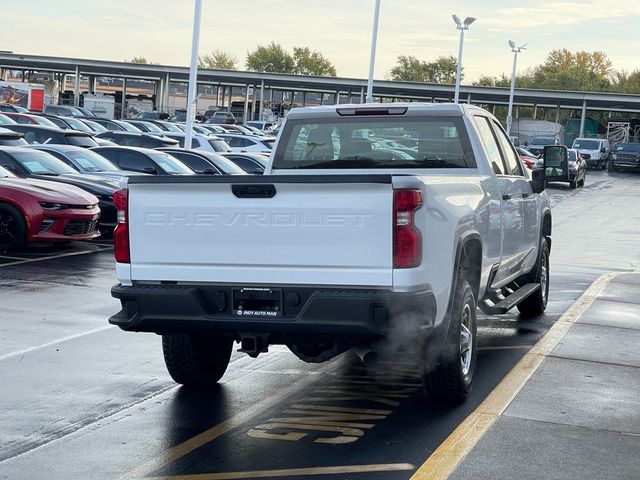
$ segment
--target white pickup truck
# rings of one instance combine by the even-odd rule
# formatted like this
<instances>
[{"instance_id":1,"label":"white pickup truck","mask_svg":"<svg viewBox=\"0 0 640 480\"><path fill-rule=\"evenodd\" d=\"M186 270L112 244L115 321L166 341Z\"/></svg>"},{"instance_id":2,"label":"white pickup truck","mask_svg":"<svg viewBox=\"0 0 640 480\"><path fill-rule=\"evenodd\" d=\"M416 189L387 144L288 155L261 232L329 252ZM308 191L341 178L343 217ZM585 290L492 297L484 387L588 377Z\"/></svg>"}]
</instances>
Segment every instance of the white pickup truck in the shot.
<instances>
[{"instance_id":1,"label":"white pickup truck","mask_svg":"<svg viewBox=\"0 0 640 480\"><path fill-rule=\"evenodd\" d=\"M545 310L548 296L551 211L545 191L544 167L528 174L499 122L485 110L468 105L410 104L343 105L295 109L287 117L264 176L150 176L129 178L128 188L114 195L120 222L114 234L118 282L111 294L122 302L122 310L109 320L124 330L161 333L166 364L173 379L185 385L202 386L217 382L226 370L234 340L250 355L256 356L271 344L286 344L298 357L309 362L322 362L352 347L367 362L389 343L420 354L426 393L434 397L455 401L465 398L472 386L476 362L476 308L498 315L516 306L523 315L539 315ZM566 159L566 147L546 147L556 160Z\"/></svg>"}]
</instances>

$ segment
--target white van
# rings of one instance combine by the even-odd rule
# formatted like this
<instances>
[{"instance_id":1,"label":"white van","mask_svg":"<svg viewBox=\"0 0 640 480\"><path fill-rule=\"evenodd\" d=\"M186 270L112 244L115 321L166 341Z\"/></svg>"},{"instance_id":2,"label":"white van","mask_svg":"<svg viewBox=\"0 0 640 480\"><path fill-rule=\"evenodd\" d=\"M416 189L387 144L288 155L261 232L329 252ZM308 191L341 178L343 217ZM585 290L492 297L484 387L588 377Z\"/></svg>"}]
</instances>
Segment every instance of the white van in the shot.
<instances>
[{"instance_id":1,"label":"white van","mask_svg":"<svg viewBox=\"0 0 640 480\"><path fill-rule=\"evenodd\" d=\"M588 167L592 167L602 169L606 168L610 155L610 144L607 139L587 138L576 138L573 143L572 148L578 150L580 154L586 161Z\"/></svg>"}]
</instances>

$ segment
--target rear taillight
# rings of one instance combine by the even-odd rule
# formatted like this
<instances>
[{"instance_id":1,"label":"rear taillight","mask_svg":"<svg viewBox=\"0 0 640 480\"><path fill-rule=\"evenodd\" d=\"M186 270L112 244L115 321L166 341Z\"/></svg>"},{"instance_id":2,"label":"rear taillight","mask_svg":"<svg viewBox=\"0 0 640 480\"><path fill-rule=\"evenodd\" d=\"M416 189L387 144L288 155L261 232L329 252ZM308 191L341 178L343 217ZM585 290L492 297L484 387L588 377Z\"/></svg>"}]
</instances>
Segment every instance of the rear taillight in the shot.
<instances>
[{"instance_id":1,"label":"rear taillight","mask_svg":"<svg viewBox=\"0 0 640 480\"><path fill-rule=\"evenodd\" d=\"M394 190L394 233L393 256L394 268L413 268L420 265L422 258L422 241L420 232L415 226L414 218L415 212L423 203L421 190Z\"/></svg>"},{"instance_id":2,"label":"rear taillight","mask_svg":"<svg viewBox=\"0 0 640 480\"><path fill-rule=\"evenodd\" d=\"M115 191L113 197L113 202L117 212L117 224L113 233L115 258L117 263L130 263L130 250L129 243L128 220L128 190L126 189Z\"/></svg>"}]
</instances>

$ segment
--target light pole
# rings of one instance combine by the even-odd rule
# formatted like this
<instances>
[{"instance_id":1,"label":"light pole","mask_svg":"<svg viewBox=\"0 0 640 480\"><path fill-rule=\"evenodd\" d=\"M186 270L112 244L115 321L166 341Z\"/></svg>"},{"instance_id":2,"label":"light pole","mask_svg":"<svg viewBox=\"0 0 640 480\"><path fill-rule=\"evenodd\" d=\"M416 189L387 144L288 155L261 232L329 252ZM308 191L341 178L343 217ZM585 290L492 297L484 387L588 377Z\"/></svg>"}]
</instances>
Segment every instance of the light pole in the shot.
<instances>
[{"instance_id":1,"label":"light pole","mask_svg":"<svg viewBox=\"0 0 640 480\"><path fill-rule=\"evenodd\" d=\"M263 121L263 117L264 97L264 93L265 83L263 78L261 82L260 100L259 117L259 121ZM262 67L261 72L265 72L267 67L272 66L273 68L273 63L271 62L269 63L268 63Z\"/></svg>"},{"instance_id":2,"label":"light pole","mask_svg":"<svg viewBox=\"0 0 640 480\"><path fill-rule=\"evenodd\" d=\"M517 57L520 52L526 49L527 44L517 47L514 41L510 40L509 39L508 44L514 54L510 90L508 110L506 122L507 122L507 135L510 135L513 118L512 117L513 102L515 86L516 74Z\"/></svg>"},{"instance_id":3,"label":"light pole","mask_svg":"<svg viewBox=\"0 0 640 480\"><path fill-rule=\"evenodd\" d=\"M461 21L459 17L455 13L452 17L457 29L460 30L460 35L458 56L457 63L456 81L455 88L454 103L459 103L459 96L461 79L462 59L463 48L464 38L464 32L469 29L469 26L477 19L474 17L466 17L464 21Z\"/></svg>"},{"instance_id":4,"label":"light pole","mask_svg":"<svg viewBox=\"0 0 640 480\"><path fill-rule=\"evenodd\" d=\"M367 87L366 103L373 103L373 79L375 63L376 52L377 46L377 40L379 19L380 7L381 0L376 0L374 14L371 48L370 57L369 73Z\"/></svg>"},{"instance_id":5,"label":"light pole","mask_svg":"<svg viewBox=\"0 0 640 480\"><path fill-rule=\"evenodd\" d=\"M185 130L185 137L184 148L190 149L192 144L193 126L196 112L197 90L197 79L198 57L199 43L201 20L201 14L202 0L195 0L192 45L190 70L187 106L187 114Z\"/></svg>"}]
</instances>

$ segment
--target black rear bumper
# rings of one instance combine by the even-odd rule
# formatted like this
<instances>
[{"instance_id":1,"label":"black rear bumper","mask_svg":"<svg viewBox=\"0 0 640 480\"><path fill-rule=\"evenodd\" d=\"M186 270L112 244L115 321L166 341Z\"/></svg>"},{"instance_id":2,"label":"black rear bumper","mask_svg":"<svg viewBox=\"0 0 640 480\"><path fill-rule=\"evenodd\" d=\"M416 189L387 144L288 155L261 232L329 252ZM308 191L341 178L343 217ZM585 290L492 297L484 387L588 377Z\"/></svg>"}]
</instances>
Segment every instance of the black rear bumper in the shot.
<instances>
[{"instance_id":1,"label":"black rear bumper","mask_svg":"<svg viewBox=\"0 0 640 480\"><path fill-rule=\"evenodd\" d=\"M237 316L232 309L233 286L223 285L141 285L127 286L117 285L112 288L112 296L121 300L122 310L110 318L109 322L126 331L166 333L226 332L233 335L246 332L274 334L274 338L289 338L298 335L317 335L348 338L385 336L393 327L418 327L422 330L432 329L436 315L436 304L434 294L429 291L398 293L382 290L374 290L335 288L281 287L283 308L280 317L267 317Z\"/></svg>"}]
</instances>

